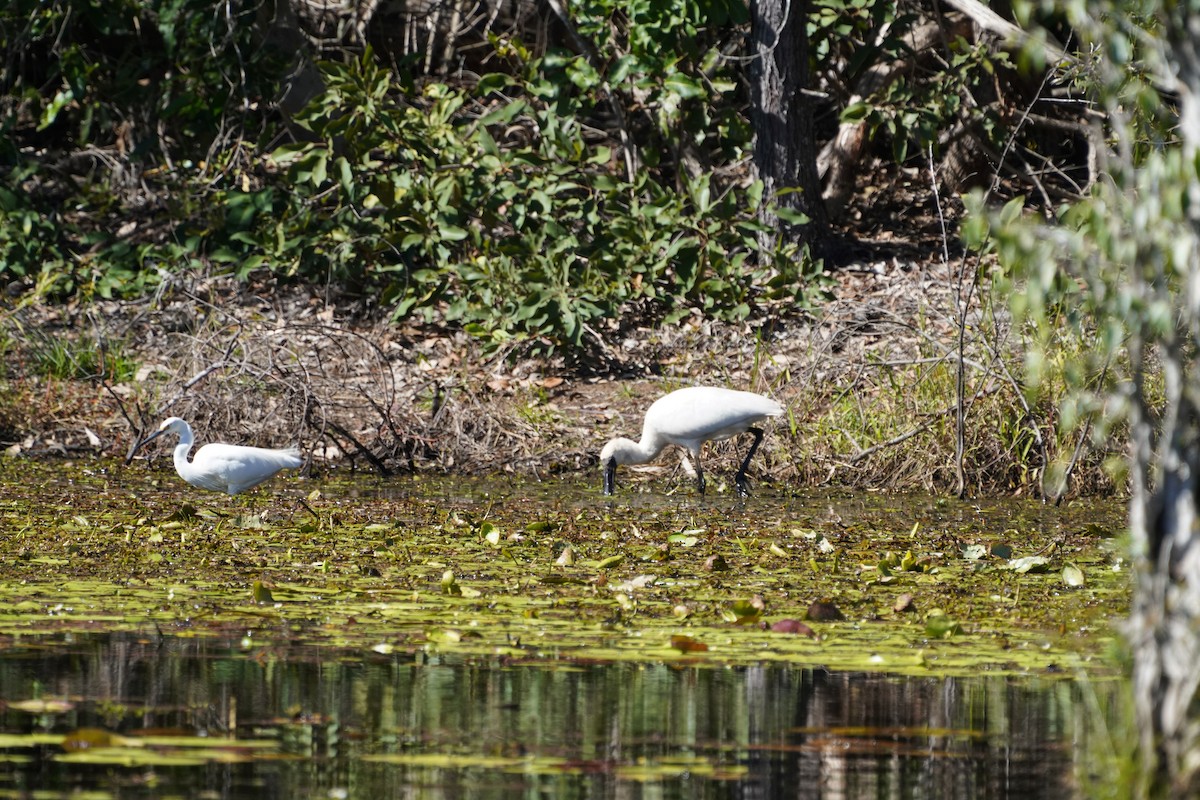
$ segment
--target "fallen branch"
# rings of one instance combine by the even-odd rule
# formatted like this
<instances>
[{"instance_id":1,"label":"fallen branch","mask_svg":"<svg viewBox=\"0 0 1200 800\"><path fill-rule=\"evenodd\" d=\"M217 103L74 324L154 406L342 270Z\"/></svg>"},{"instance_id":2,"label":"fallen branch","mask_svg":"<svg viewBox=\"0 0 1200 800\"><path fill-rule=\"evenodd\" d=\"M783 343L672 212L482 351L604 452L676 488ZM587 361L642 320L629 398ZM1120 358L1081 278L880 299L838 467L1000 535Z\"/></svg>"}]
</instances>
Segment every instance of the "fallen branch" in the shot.
<instances>
[{"instance_id":1,"label":"fallen branch","mask_svg":"<svg viewBox=\"0 0 1200 800\"><path fill-rule=\"evenodd\" d=\"M350 442L361 455L368 460L381 476L388 477L392 474L390 469L368 448L360 442L347 430L332 419L325 417L322 421L323 426L327 427Z\"/></svg>"}]
</instances>

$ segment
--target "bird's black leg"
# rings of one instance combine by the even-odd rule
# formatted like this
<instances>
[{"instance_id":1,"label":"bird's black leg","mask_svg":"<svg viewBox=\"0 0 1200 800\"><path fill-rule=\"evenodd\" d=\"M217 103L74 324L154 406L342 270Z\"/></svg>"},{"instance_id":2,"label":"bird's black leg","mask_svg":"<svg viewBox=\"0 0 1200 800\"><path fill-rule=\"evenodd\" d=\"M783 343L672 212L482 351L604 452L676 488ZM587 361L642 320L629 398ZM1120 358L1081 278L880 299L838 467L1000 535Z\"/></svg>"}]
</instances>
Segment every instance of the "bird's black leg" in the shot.
<instances>
[{"instance_id":1,"label":"bird's black leg","mask_svg":"<svg viewBox=\"0 0 1200 800\"><path fill-rule=\"evenodd\" d=\"M696 473L698 493L702 495L705 493L706 483L702 466L698 455L694 458L695 463L694 465Z\"/></svg>"},{"instance_id":2,"label":"bird's black leg","mask_svg":"<svg viewBox=\"0 0 1200 800\"><path fill-rule=\"evenodd\" d=\"M608 463L604 465L603 480L603 494L608 497L614 493L615 483L615 472L617 464L615 458L611 458Z\"/></svg>"},{"instance_id":3,"label":"bird's black leg","mask_svg":"<svg viewBox=\"0 0 1200 800\"><path fill-rule=\"evenodd\" d=\"M763 432L760 428L750 427L746 431L753 434L754 439L741 466L735 477L735 482L739 496L744 497L749 496L749 488L746 476L746 472L751 461L764 436Z\"/></svg>"}]
</instances>

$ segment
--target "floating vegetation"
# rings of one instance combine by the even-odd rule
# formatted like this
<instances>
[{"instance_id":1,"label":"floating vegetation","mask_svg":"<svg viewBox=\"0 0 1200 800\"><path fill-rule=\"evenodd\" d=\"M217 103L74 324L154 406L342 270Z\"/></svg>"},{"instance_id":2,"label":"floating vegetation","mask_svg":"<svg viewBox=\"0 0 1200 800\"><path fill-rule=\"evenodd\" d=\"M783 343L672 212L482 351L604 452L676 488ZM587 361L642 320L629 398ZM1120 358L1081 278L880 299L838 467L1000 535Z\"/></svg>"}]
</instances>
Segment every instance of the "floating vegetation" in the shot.
<instances>
[{"instance_id":1,"label":"floating vegetation","mask_svg":"<svg viewBox=\"0 0 1200 800\"><path fill-rule=\"evenodd\" d=\"M7 565L0 586L0 783L62 787L57 796L76 796L81 786L107 797L147 781L167 793L258 797L265 780L288 796L379 796L398 787L442 786L483 798L643 783L702 797L725 797L728 782L753 782L765 795L794 790L794 768L846 785L905 794L908 776L936 785L985 797L997 774L1039 788L1029 796L1066 797L1072 743L1089 736L1076 714L1086 697L1111 714L1121 694L1107 655L1112 619L1126 613L1128 586L1117 540L1123 511L1116 503L1082 503L1060 510L1009 498L970 504L925 497L793 493L759 484L753 497L633 494L605 503L592 480L534 482L417 477L316 482L288 477L245 497L200 496L177 483L109 463L35 462L0 458L0 545ZM830 748L855 759L827 759Z\"/></svg>"},{"instance_id":2,"label":"floating vegetation","mask_svg":"<svg viewBox=\"0 0 1200 800\"><path fill-rule=\"evenodd\" d=\"M0 584L0 637L106 631L242 636L247 650L278 639L366 651L501 656L523 661L564 660L746 664L778 662L912 674L1051 673L1106 652L1112 618L1125 613L1129 586L1115 538L1123 512L1116 502L1080 502L1060 510L1012 497L979 502L856 494L795 494L763 484L754 497L633 494L607 502L591 480L470 480L461 477L343 478L323 484L287 478L244 498L200 497L179 484L111 463L42 462L0 459L0 519L7 570Z\"/></svg>"}]
</instances>

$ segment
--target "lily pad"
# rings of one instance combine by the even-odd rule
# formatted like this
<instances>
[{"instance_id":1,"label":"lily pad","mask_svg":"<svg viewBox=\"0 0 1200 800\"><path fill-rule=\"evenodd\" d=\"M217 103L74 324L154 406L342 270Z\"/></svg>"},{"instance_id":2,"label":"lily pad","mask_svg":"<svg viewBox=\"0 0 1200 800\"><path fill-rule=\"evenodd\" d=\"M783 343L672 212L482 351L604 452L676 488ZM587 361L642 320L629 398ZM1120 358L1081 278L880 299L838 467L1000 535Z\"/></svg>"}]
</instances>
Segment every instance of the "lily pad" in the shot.
<instances>
[{"instance_id":1,"label":"lily pad","mask_svg":"<svg viewBox=\"0 0 1200 800\"><path fill-rule=\"evenodd\" d=\"M1013 559L1008 562L1008 568L1020 574L1031 573L1044 573L1049 571L1050 565L1049 559L1043 556L1027 556L1021 558Z\"/></svg>"}]
</instances>

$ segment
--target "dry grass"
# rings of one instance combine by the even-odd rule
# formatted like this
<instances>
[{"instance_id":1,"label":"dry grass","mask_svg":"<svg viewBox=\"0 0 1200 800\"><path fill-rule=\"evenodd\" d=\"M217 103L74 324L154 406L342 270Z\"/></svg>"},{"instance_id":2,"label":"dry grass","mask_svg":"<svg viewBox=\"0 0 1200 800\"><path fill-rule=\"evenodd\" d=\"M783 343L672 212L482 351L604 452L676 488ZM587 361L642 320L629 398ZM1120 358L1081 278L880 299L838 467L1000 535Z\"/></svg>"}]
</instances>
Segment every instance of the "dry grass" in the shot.
<instances>
[{"instance_id":1,"label":"dry grass","mask_svg":"<svg viewBox=\"0 0 1200 800\"><path fill-rule=\"evenodd\" d=\"M764 442L757 471L793 485L831 484L894 490L948 491L957 487L955 388L958 364L958 304L964 285L950 268L907 273L892 264L873 269L839 274L839 297L815 315L803 315L766 327L719 325L696 318L671 328L598 331L606 363L587 374L561 360L488 356L467 336L430 327L357 322L310 294L263 289L257 295L224 280L195 278L162 291L153 303L104 305L83 316L54 308L27 308L10 319L9 339L20 349L20 332L32 324L84 339L120 339L142 365L135 380L122 385L77 384L70 413L61 413L65 401L37 391L37 382L15 369L0 381L1 419L15 420L4 437L38 453L37 442L54 440L62 449L123 456L137 433L171 413L191 420L201 441L218 439L271 446L299 442L317 467L544 474L593 468L600 446L613 435L636 435L645 406L660 392L687 384L720 384L768 393L785 404L788 413ZM964 448L965 485L969 492L1038 492L1045 464L1070 452L1074 441L1057 435L1051 410L1026 408L1019 390L1020 349L1013 333L972 306L967 323ZM1075 490L1111 490L1095 453L1075 473ZM735 468L735 444L712 445L705 464L715 475Z\"/></svg>"}]
</instances>

